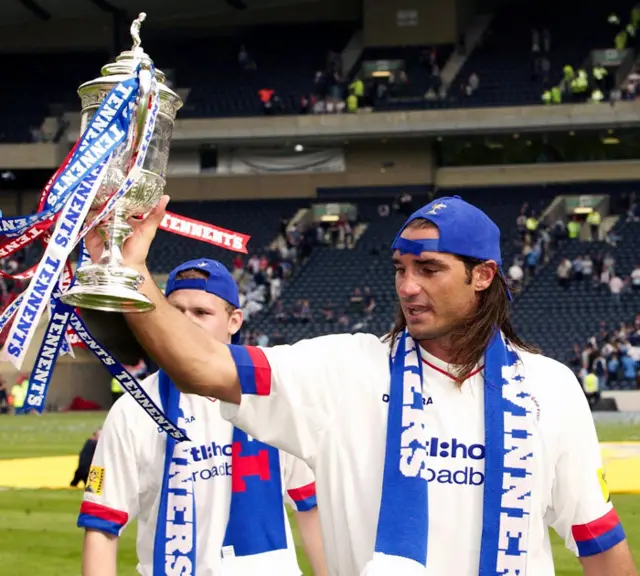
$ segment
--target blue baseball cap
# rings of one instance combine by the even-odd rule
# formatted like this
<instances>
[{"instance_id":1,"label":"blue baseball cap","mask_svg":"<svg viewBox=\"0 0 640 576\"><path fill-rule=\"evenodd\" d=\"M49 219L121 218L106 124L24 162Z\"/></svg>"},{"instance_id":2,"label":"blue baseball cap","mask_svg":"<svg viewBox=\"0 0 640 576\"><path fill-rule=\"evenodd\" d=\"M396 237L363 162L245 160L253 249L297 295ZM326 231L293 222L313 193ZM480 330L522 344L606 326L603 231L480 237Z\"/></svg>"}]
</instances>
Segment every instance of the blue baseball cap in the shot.
<instances>
[{"instance_id":1,"label":"blue baseball cap","mask_svg":"<svg viewBox=\"0 0 640 576\"><path fill-rule=\"evenodd\" d=\"M398 233L392 245L393 251L398 250L403 254L409 253L418 255L425 251L444 252L485 261L492 260L496 262L502 276L501 266L502 262L500 243L500 231L497 225L480 209L466 202L459 196L438 198L410 215ZM402 231L415 219L424 219L436 225L439 231L439 238L435 239L412 240L401 238Z\"/></svg>"},{"instance_id":2,"label":"blue baseball cap","mask_svg":"<svg viewBox=\"0 0 640 576\"><path fill-rule=\"evenodd\" d=\"M219 297L236 308L240 308L238 286L226 267L216 260L203 258L186 262L176 268L170 273L166 283L165 292L166 298L175 291L184 289L201 290ZM187 270L199 270L209 275L205 278L177 279L178 274ZM232 336L232 344L238 344L240 337L239 332Z\"/></svg>"}]
</instances>

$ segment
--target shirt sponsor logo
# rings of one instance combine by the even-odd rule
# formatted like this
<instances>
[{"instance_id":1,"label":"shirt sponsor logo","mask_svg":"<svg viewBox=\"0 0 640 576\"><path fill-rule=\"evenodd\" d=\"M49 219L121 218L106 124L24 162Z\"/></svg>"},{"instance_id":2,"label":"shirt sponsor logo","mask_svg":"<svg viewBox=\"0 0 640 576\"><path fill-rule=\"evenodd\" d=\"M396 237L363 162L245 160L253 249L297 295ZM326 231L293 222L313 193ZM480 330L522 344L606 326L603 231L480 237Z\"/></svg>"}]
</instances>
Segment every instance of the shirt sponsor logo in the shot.
<instances>
[{"instance_id":1,"label":"shirt sponsor logo","mask_svg":"<svg viewBox=\"0 0 640 576\"><path fill-rule=\"evenodd\" d=\"M220 477L230 477L232 468L230 460L232 453L232 444L220 444L214 441L210 443L192 447L190 451L191 458L194 466L193 480L211 480ZM201 468L201 463L206 463L205 467ZM224 462L215 461L218 459L224 459ZM200 468L196 471L195 468Z\"/></svg>"},{"instance_id":2,"label":"shirt sponsor logo","mask_svg":"<svg viewBox=\"0 0 640 576\"><path fill-rule=\"evenodd\" d=\"M104 486L105 467L94 466L92 465L89 471L85 492L97 495L98 496L102 495L103 490Z\"/></svg>"},{"instance_id":3,"label":"shirt sponsor logo","mask_svg":"<svg viewBox=\"0 0 640 576\"><path fill-rule=\"evenodd\" d=\"M463 442L456 438L448 440L442 440L436 436L425 441L424 461L425 467L420 475L429 482L435 482L441 484L480 486L484 483L484 473L473 465L475 461L483 461L485 457L485 446L479 443L469 444ZM435 466L441 460L453 460L457 462L447 462L445 466ZM460 460L469 461L467 466L459 467Z\"/></svg>"}]
</instances>

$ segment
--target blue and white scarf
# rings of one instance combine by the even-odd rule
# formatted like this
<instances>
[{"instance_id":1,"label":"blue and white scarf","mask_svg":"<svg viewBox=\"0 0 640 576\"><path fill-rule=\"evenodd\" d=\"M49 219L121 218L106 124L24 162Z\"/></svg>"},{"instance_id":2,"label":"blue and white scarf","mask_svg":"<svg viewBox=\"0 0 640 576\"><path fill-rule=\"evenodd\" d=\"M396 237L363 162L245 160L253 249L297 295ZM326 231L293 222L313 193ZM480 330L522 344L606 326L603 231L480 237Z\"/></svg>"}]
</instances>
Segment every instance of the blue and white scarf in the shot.
<instances>
[{"instance_id":1,"label":"blue and white scarf","mask_svg":"<svg viewBox=\"0 0 640 576\"><path fill-rule=\"evenodd\" d=\"M479 576L493 576L506 573L525 576L526 569L533 467L532 419L528 409L528 397L518 356L497 330L485 354L484 414L486 454L482 536L479 569ZM398 339L390 360L391 382L382 495L374 556L362 571L363 576L387 576L392 573L407 576L425 576L427 564L427 546L429 534L428 485L426 478L428 432L424 423L422 395L422 366L418 344L405 331Z\"/></svg>"},{"instance_id":2,"label":"blue and white scarf","mask_svg":"<svg viewBox=\"0 0 640 576\"><path fill-rule=\"evenodd\" d=\"M285 516L278 450L251 438L235 427L232 442L232 492L228 523L221 553L224 562L234 557L247 557L287 548ZM192 441L178 442L167 434L163 480L154 545L153 566L153 576L164 576L172 574L183 576L193 576L197 574L196 545L197 540L195 486L191 455ZM184 420L180 406L180 393L162 369L159 373L159 391L162 404L168 419L183 427Z\"/></svg>"}]
</instances>

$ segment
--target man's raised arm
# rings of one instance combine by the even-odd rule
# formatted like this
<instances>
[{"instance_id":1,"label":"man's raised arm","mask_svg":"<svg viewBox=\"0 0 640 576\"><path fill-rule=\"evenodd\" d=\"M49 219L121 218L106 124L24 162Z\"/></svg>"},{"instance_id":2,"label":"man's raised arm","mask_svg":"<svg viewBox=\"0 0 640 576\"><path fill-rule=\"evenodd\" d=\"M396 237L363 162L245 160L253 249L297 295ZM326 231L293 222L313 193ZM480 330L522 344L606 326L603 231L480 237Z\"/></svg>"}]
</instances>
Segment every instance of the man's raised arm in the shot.
<instances>
[{"instance_id":1,"label":"man's raised arm","mask_svg":"<svg viewBox=\"0 0 640 576\"><path fill-rule=\"evenodd\" d=\"M170 197L164 195L159 203L144 220L129 220L134 233L125 242L123 248L123 264L138 271L145 279L139 290L153 302L155 309L150 312L124 314L139 342L162 369L167 373L182 392L212 397L239 405L241 397L241 390L234 361L227 346L216 341L202 329L177 310L170 306L154 282L146 264L149 248L164 215ZM86 247L95 263L100 257L104 243L95 229L86 236Z\"/></svg>"}]
</instances>

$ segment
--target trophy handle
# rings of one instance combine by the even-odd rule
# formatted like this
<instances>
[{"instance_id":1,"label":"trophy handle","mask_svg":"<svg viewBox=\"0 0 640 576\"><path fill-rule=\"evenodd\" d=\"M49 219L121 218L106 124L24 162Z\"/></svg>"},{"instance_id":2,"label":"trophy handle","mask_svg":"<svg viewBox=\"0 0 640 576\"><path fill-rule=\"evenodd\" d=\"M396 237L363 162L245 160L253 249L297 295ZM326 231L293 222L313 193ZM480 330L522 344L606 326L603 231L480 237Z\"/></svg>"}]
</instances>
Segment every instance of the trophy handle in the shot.
<instances>
[{"instance_id":1,"label":"trophy handle","mask_svg":"<svg viewBox=\"0 0 640 576\"><path fill-rule=\"evenodd\" d=\"M149 105L149 99L151 94L153 77L152 62L147 59L143 59L140 64L139 81L139 92L135 126L135 135L132 148L132 158L134 157L142 139L144 134L144 128L147 117L150 112Z\"/></svg>"}]
</instances>

